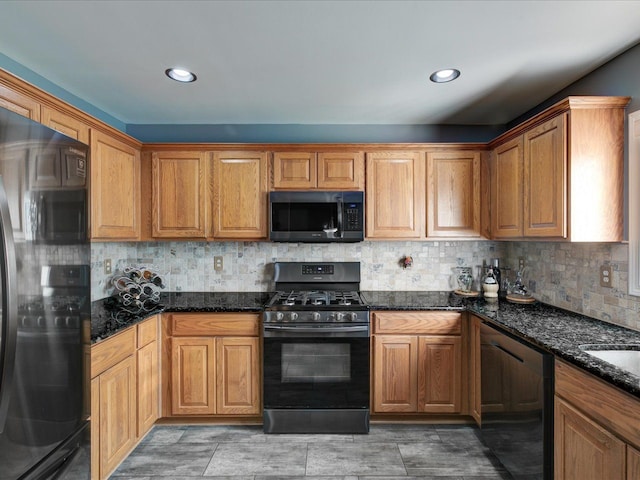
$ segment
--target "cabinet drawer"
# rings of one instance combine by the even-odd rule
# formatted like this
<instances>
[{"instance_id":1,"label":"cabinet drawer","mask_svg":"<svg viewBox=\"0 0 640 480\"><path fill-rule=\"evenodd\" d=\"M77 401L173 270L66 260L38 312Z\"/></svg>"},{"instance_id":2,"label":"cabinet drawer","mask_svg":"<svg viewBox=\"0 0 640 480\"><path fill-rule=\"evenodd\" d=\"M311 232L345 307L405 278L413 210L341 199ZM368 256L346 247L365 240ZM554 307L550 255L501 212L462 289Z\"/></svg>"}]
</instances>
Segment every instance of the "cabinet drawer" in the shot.
<instances>
[{"instance_id":1,"label":"cabinet drawer","mask_svg":"<svg viewBox=\"0 0 640 480\"><path fill-rule=\"evenodd\" d=\"M171 334L174 336L259 336L260 314L256 313L217 313L213 314L201 313L195 313L193 314L177 314L171 315Z\"/></svg>"},{"instance_id":2,"label":"cabinet drawer","mask_svg":"<svg viewBox=\"0 0 640 480\"><path fill-rule=\"evenodd\" d=\"M453 335L457 335L461 333L461 318L462 314L459 312L440 311L436 312L420 312L399 311L395 312L375 312L372 314L373 320L373 333L424 334Z\"/></svg>"},{"instance_id":3,"label":"cabinet drawer","mask_svg":"<svg viewBox=\"0 0 640 480\"><path fill-rule=\"evenodd\" d=\"M136 328L130 327L125 330L108 339L101 342L91 347L91 378L95 377L134 353L136 346Z\"/></svg>"},{"instance_id":4,"label":"cabinet drawer","mask_svg":"<svg viewBox=\"0 0 640 480\"><path fill-rule=\"evenodd\" d=\"M137 325L137 348L141 348L150 343L157 340L157 316L154 316L142 322Z\"/></svg>"}]
</instances>

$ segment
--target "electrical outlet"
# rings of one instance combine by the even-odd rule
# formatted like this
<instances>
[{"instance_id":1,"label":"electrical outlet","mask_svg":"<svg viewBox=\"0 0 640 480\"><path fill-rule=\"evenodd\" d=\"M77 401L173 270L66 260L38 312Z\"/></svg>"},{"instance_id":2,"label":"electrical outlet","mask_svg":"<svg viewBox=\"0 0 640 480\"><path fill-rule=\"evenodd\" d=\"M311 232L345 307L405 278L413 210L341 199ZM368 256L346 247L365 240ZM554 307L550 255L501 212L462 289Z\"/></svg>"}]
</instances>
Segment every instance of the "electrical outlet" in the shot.
<instances>
[{"instance_id":1,"label":"electrical outlet","mask_svg":"<svg viewBox=\"0 0 640 480\"><path fill-rule=\"evenodd\" d=\"M104 274L106 275L110 275L112 272L112 263L111 259L105 259L104 262Z\"/></svg>"},{"instance_id":2,"label":"electrical outlet","mask_svg":"<svg viewBox=\"0 0 640 480\"><path fill-rule=\"evenodd\" d=\"M525 258L523 257L519 257L518 262L518 271L522 272L522 271L525 267Z\"/></svg>"},{"instance_id":3,"label":"electrical outlet","mask_svg":"<svg viewBox=\"0 0 640 480\"><path fill-rule=\"evenodd\" d=\"M609 265L602 265L600 268L600 285L603 287L611 288L612 286L612 273L611 266Z\"/></svg>"},{"instance_id":4,"label":"electrical outlet","mask_svg":"<svg viewBox=\"0 0 640 480\"><path fill-rule=\"evenodd\" d=\"M214 270L217 271L222 271L223 269L223 257L221 256L214 256Z\"/></svg>"}]
</instances>

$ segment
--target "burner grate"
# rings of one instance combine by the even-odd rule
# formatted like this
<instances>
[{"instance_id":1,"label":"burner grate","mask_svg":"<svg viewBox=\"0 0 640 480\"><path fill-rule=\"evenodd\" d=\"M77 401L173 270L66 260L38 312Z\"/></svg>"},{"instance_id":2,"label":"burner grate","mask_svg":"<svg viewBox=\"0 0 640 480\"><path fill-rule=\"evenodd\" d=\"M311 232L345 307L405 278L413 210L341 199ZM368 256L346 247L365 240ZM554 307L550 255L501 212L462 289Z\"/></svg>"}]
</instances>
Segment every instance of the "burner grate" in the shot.
<instances>
[{"instance_id":1,"label":"burner grate","mask_svg":"<svg viewBox=\"0 0 640 480\"><path fill-rule=\"evenodd\" d=\"M299 291L293 291L277 292L270 302L270 306L298 306L303 307L330 306L363 306L365 305L358 293L354 291L333 291L329 290Z\"/></svg>"}]
</instances>

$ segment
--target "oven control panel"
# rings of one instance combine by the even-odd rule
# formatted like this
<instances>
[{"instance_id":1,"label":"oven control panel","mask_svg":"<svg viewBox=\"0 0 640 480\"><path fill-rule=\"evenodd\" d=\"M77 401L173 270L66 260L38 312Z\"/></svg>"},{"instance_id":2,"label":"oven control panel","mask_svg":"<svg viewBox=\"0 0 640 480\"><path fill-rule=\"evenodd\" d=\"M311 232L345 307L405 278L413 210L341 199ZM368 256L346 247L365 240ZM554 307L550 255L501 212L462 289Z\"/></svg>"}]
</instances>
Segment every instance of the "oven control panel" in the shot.
<instances>
[{"instance_id":1,"label":"oven control panel","mask_svg":"<svg viewBox=\"0 0 640 480\"><path fill-rule=\"evenodd\" d=\"M302 275L334 275L334 265L326 264L315 264L311 265L307 264L302 264Z\"/></svg>"}]
</instances>

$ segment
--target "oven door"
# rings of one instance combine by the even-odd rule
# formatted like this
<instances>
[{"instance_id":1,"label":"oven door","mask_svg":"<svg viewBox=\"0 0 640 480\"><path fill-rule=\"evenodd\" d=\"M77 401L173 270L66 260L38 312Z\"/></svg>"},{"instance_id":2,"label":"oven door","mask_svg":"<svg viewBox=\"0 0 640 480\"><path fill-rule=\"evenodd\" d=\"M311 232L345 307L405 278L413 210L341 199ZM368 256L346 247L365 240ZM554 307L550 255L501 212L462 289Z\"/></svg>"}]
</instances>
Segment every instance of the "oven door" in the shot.
<instances>
[{"instance_id":1,"label":"oven door","mask_svg":"<svg viewBox=\"0 0 640 480\"><path fill-rule=\"evenodd\" d=\"M370 345L368 325L349 325L342 326L317 324L312 326L298 326L264 325L264 409L369 409L369 378L370 372L369 361Z\"/></svg>"}]
</instances>

